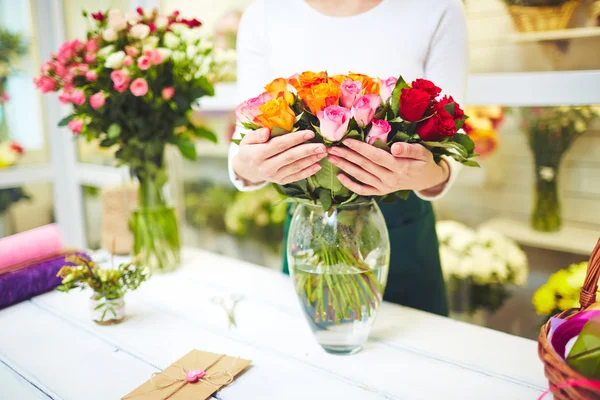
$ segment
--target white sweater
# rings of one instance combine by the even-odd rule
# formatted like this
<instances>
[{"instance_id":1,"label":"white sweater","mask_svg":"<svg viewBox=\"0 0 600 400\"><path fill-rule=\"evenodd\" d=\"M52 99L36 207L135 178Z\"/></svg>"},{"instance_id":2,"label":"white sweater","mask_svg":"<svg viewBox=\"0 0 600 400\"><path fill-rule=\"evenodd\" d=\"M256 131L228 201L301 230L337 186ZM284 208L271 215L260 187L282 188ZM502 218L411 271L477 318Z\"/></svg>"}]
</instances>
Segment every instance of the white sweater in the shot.
<instances>
[{"instance_id":1,"label":"white sweater","mask_svg":"<svg viewBox=\"0 0 600 400\"><path fill-rule=\"evenodd\" d=\"M462 105L465 97L467 74L467 36L466 21L462 0L383 0L379 5L359 15L347 17L333 17L322 14L302 0L257 0L245 10L240 24L237 43L238 61L238 93L240 102L264 92L263 87L274 78L285 77L308 70L316 71L327 70L330 75L346 73L350 71L383 78L402 75L408 83L417 78L425 78L431 80ZM238 150L238 146L232 143L229 153L229 170L232 181L239 190L253 190L263 186L244 187L243 182L237 179L231 167L231 160ZM443 191L435 197L419 196L427 200L436 199L444 195L456 178L461 165L450 159L450 177Z\"/></svg>"}]
</instances>

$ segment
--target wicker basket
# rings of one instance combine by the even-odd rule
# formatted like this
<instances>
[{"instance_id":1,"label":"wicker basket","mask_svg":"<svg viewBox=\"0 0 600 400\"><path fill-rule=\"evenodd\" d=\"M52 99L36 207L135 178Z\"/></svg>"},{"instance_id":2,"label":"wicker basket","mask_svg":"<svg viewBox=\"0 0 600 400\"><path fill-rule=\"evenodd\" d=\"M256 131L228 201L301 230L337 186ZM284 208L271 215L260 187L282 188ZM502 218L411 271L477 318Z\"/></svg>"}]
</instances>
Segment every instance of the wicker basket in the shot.
<instances>
[{"instance_id":1,"label":"wicker basket","mask_svg":"<svg viewBox=\"0 0 600 400\"><path fill-rule=\"evenodd\" d=\"M523 32L548 31L566 29L575 10L581 3L577 0L570 0L559 6L519 6L513 5L508 7L509 12L518 31Z\"/></svg>"},{"instance_id":2,"label":"wicker basket","mask_svg":"<svg viewBox=\"0 0 600 400\"><path fill-rule=\"evenodd\" d=\"M550 321L542 327L538 341L538 354L544 365L544 371L551 388L569 381L587 379L568 366L566 362L555 352L548 340L548 335L550 328ZM596 302L596 293L598 289L598 282L600 275L600 240L599 240L590 258L585 281L581 291L579 302L581 307L578 309L571 309L557 315L557 317L568 318L587 308ZM600 393L580 387L570 386L559 390L555 390L553 394L556 400L583 400L596 399L600 398Z\"/></svg>"},{"instance_id":3,"label":"wicker basket","mask_svg":"<svg viewBox=\"0 0 600 400\"><path fill-rule=\"evenodd\" d=\"M590 9L591 19L596 26L600 26L600 0L596 0L591 4Z\"/></svg>"}]
</instances>

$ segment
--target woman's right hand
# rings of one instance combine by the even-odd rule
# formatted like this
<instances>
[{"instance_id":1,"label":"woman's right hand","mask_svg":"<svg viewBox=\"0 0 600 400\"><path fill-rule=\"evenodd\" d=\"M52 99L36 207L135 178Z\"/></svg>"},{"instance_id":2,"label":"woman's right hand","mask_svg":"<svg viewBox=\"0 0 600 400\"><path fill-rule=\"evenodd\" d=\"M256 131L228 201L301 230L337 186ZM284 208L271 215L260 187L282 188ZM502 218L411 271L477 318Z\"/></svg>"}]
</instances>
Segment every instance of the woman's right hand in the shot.
<instances>
[{"instance_id":1,"label":"woman's right hand","mask_svg":"<svg viewBox=\"0 0 600 400\"><path fill-rule=\"evenodd\" d=\"M304 179L313 175L322 168L318 162L327 156L326 146L320 143L304 143L314 137L314 132L306 129L275 137L270 140L270 130L263 128L248 133L242 140L239 147L239 151L232 160L232 166L235 173L241 178L252 184L258 184L267 181L279 184L286 184Z\"/></svg>"}]
</instances>

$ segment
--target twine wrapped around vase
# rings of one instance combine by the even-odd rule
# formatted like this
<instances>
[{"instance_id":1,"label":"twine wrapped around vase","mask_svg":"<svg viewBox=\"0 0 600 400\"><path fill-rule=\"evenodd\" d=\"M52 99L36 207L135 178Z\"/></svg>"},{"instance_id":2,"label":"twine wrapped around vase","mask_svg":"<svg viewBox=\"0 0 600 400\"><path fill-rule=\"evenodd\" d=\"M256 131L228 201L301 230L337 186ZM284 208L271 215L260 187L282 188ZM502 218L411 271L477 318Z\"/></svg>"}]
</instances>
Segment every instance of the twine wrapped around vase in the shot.
<instances>
[{"instance_id":1,"label":"twine wrapped around vase","mask_svg":"<svg viewBox=\"0 0 600 400\"><path fill-rule=\"evenodd\" d=\"M521 32L529 32L546 31L566 29L576 8L579 6L580 2L577 0L570 0L558 6L522 6L512 5L507 7L517 30Z\"/></svg>"},{"instance_id":2,"label":"twine wrapped around vase","mask_svg":"<svg viewBox=\"0 0 600 400\"><path fill-rule=\"evenodd\" d=\"M103 212L102 235L101 247L111 251L115 254L129 254L132 252L134 239L128 224L132 210L136 209L138 194L136 185L126 185L117 187L102 189Z\"/></svg>"}]
</instances>

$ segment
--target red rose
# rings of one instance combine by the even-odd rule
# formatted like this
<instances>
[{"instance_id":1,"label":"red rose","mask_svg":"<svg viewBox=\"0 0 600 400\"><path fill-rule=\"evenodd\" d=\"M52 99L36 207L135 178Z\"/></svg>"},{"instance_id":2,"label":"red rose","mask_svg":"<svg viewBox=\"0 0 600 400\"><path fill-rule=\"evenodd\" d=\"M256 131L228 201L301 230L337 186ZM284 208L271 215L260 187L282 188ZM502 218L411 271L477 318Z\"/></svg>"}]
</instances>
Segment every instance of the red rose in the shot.
<instances>
[{"instance_id":1,"label":"red rose","mask_svg":"<svg viewBox=\"0 0 600 400\"><path fill-rule=\"evenodd\" d=\"M441 92L441 89L431 82L431 81L423 79L416 79L416 80L412 82L412 86L414 89L418 89L422 90L430 94L432 100L436 98Z\"/></svg>"},{"instance_id":2,"label":"red rose","mask_svg":"<svg viewBox=\"0 0 600 400\"><path fill-rule=\"evenodd\" d=\"M456 120L461 120L464 116L465 115L463 110L461 109L459 104L455 102L451 95L449 98L448 96L444 96L439 102L440 107L442 108L448 104L453 103L454 103L454 113L453 118Z\"/></svg>"},{"instance_id":3,"label":"red rose","mask_svg":"<svg viewBox=\"0 0 600 400\"><path fill-rule=\"evenodd\" d=\"M152 33L156 31L156 25L153 23L151 22L147 24L150 29L151 34Z\"/></svg>"},{"instance_id":4,"label":"red rose","mask_svg":"<svg viewBox=\"0 0 600 400\"><path fill-rule=\"evenodd\" d=\"M195 18L191 19L182 19L178 22L180 22L188 26L190 28L199 27L203 24L200 21Z\"/></svg>"},{"instance_id":5,"label":"red rose","mask_svg":"<svg viewBox=\"0 0 600 400\"><path fill-rule=\"evenodd\" d=\"M426 91L419 89L410 88L406 89L402 89L400 100L400 106L399 115L405 120L411 122L416 122L423 118L425 113L431 104L431 97Z\"/></svg>"},{"instance_id":6,"label":"red rose","mask_svg":"<svg viewBox=\"0 0 600 400\"><path fill-rule=\"evenodd\" d=\"M139 15L142 16L144 15L144 11L142 7L137 7L136 10Z\"/></svg>"},{"instance_id":7,"label":"red rose","mask_svg":"<svg viewBox=\"0 0 600 400\"><path fill-rule=\"evenodd\" d=\"M10 148L15 152L19 154L23 154L24 150L21 146L14 142L10 144Z\"/></svg>"},{"instance_id":8,"label":"red rose","mask_svg":"<svg viewBox=\"0 0 600 400\"><path fill-rule=\"evenodd\" d=\"M91 13L93 19L100 22L104 21L106 17L102 12Z\"/></svg>"},{"instance_id":9,"label":"red rose","mask_svg":"<svg viewBox=\"0 0 600 400\"><path fill-rule=\"evenodd\" d=\"M440 141L447 137L454 136L457 132L454 118L444 109L442 104L438 102L434 107L435 114L418 125L416 131L424 141Z\"/></svg>"}]
</instances>

